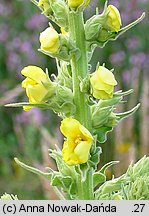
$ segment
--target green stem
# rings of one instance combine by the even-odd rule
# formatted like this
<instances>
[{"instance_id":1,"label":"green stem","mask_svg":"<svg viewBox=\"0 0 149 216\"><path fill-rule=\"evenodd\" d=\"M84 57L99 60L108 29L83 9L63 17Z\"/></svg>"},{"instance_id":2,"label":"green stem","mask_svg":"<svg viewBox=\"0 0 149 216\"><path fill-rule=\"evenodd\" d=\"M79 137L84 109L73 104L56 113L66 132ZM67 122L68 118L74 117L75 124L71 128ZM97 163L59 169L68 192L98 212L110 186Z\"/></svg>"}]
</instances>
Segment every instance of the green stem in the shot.
<instances>
[{"instance_id":1,"label":"green stem","mask_svg":"<svg viewBox=\"0 0 149 216\"><path fill-rule=\"evenodd\" d=\"M82 200L92 200L94 199L93 190L93 168L91 167L85 171L87 171L85 178L84 179L83 171L79 177L78 182L78 198Z\"/></svg>"},{"instance_id":2,"label":"green stem","mask_svg":"<svg viewBox=\"0 0 149 216\"><path fill-rule=\"evenodd\" d=\"M85 34L84 27L83 12L77 11L78 12L72 11L71 10L69 17L69 26L70 30L71 38L75 43L76 44L76 48L80 50L80 56L78 56L75 52L72 57L71 64L72 72L73 86L74 102L76 106L76 112L74 117L91 132L92 132L91 121L91 113L90 108L87 102L87 95L83 92L81 92L80 87L80 80L82 80L88 77L89 76L88 71L88 63L86 45ZM90 200L93 199L93 169L91 168L87 168L85 178L84 177L83 171L81 171L79 176L78 179L78 199L86 200Z\"/></svg>"},{"instance_id":3,"label":"green stem","mask_svg":"<svg viewBox=\"0 0 149 216\"><path fill-rule=\"evenodd\" d=\"M86 93L80 91L80 77L81 79L81 80L87 77L88 75L88 67L87 56L86 45L84 29L83 13L81 12L72 12L74 11L70 12L70 25L71 39L76 43L76 47L79 49L80 53L80 57L79 57L75 54L73 55L71 63L73 80L73 88L74 98L74 102L76 106L76 111L75 118L80 121L80 123L84 125L87 129L91 130L90 112L90 108L87 103Z\"/></svg>"}]
</instances>

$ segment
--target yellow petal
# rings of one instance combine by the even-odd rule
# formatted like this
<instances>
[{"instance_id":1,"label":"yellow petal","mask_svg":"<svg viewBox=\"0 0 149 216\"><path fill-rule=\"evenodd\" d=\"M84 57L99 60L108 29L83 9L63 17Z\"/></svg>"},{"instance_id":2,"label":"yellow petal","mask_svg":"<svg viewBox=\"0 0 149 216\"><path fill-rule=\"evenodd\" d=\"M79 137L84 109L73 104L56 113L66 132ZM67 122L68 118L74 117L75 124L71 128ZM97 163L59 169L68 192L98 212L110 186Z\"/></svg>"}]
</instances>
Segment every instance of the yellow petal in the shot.
<instances>
[{"instance_id":1,"label":"yellow petal","mask_svg":"<svg viewBox=\"0 0 149 216\"><path fill-rule=\"evenodd\" d=\"M26 93L28 97L30 102L35 103L39 103L44 102L46 101L43 101L48 92L44 87L42 84L38 84L34 86L31 86L31 85L26 88Z\"/></svg>"},{"instance_id":2,"label":"yellow petal","mask_svg":"<svg viewBox=\"0 0 149 216\"><path fill-rule=\"evenodd\" d=\"M106 68L102 66L99 66L98 71L97 69L97 73L100 80L101 79L104 83L115 86L116 84L117 86L117 81L116 81L114 76L113 73Z\"/></svg>"},{"instance_id":3,"label":"yellow petal","mask_svg":"<svg viewBox=\"0 0 149 216\"><path fill-rule=\"evenodd\" d=\"M52 53L56 53L58 50L60 45L59 36L59 35L53 28L49 27L41 33L40 36L39 40L40 40L41 45L41 49L46 50L44 51L48 51Z\"/></svg>"},{"instance_id":4,"label":"yellow petal","mask_svg":"<svg viewBox=\"0 0 149 216\"><path fill-rule=\"evenodd\" d=\"M98 77L96 76L92 76L90 80L91 82L92 88L93 86L93 91L96 90L102 90L108 92L106 93L111 93L113 89L113 85L111 85L107 84L101 80L99 76Z\"/></svg>"},{"instance_id":5,"label":"yellow petal","mask_svg":"<svg viewBox=\"0 0 149 216\"><path fill-rule=\"evenodd\" d=\"M34 107L31 106L23 106L23 110L27 112L28 111L32 108Z\"/></svg>"},{"instance_id":6,"label":"yellow petal","mask_svg":"<svg viewBox=\"0 0 149 216\"><path fill-rule=\"evenodd\" d=\"M80 163L78 156L74 153L75 143L72 141L65 141L63 145L62 154L63 160L69 165L75 165Z\"/></svg>"},{"instance_id":7,"label":"yellow petal","mask_svg":"<svg viewBox=\"0 0 149 216\"><path fill-rule=\"evenodd\" d=\"M34 86L35 85L37 84L36 81L33 80L29 78L27 78L23 81L22 82L22 87L25 88L26 88L30 85Z\"/></svg>"},{"instance_id":8,"label":"yellow petal","mask_svg":"<svg viewBox=\"0 0 149 216\"><path fill-rule=\"evenodd\" d=\"M79 135L82 133L80 133L80 129L79 126L80 128L80 123L76 120L72 118L64 118L66 119L62 120L60 128L61 131L65 137L74 138L75 138Z\"/></svg>"},{"instance_id":9,"label":"yellow petal","mask_svg":"<svg viewBox=\"0 0 149 216\"><path fill-rule=\"evenodd\" d=\"M42 69L36 66L29 66L25 67L21 72L23 76L24 74L24 76L33 80L37 83L46 82L47 78L46 79L46 75Z\"/></svg>"},{"instance_id":10,"label":"yellow petal","mask_svg":"<svg viewBox=\"0 0 149 216\"><path fill-rule=\"evenodd\" d=\"M109 12L108 16L107 23L106 23L112 32L113 31L117 32L119 31L122 24L121 19L121 18L120 14L118 10L115 6L111 5L109 5L107 9Z\"/></svg>"},{"instance_id":11,"label":"yellow petal","mask_svg":"<svg viewBox=\"0 0 149 216\"><path fill-rule=\"evenodd\" d=\"M94 89L93 91L93 95L95 98L104 100L109 99L113 97L113 92L109 94L102 90L98 90Z\"/></svg>"},{"instance_id":12,"label":"yellow petal","mask_svg":"<svg viewBox=\"0 0 149 216\"><path fill-rule=\"evenodd\" d=\"M91 134L84 126L80 124L79 128L81 133L82 133L81 136L82 139L89 142L92 142L93 138Z\"/></svg>"},{"instance_id":13,"label":"yellow petal","mask_svg":"<svg viewBox=\"0 0 149 216\"><path fill-rule=\"evenodd\" d=\"M85 142L80 142L76 147L74 151L74 152L78 157L81 163L86 163L88 161L89 153L91 147L91 143L86 142L84 141Z\"/></svg>"}]
</instances>

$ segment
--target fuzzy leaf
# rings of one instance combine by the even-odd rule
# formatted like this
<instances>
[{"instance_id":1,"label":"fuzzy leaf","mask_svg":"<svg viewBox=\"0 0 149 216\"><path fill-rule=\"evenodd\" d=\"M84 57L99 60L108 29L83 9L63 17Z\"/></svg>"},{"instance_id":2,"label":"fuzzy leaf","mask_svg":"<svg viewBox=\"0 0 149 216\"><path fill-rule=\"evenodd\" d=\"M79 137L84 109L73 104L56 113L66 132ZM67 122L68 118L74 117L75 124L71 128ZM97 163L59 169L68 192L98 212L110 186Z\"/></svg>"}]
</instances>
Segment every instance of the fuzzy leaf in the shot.
<instances>
[{"instance_id":1,"label":"fuzzy leaf","mask_svg":"<svg viewBox=\"0 0 149 216\"><path fill-rule=\"evenodd\" d=\"M106 177L105 173L107 169L111 166L116 164L120 162L118 161L112 161L108 163L103 166L98 172L94 173L94 178L93 176L94 180L94 187L95 187L100 183L102 183L106 181Z\"/></svg>"},{"instance_id":2,"label":"fuzzy leaf","mask_svg":"<svg viewBox=\"0 0 149 216\"><path fill-rule=\"evenodd\" d=\"M97 134L97 139L100 143L104 143L107 139L107 134L110 130L111 132L113 128L111 127L101 126L103 127L98 128L95 130L95 134Z\"/></svg>"},{"instance_id":3,"label":"fuzzy leaf","mask_svg":"<svg viewBox=\"0 0 149 216\"><path fill-rule=\"evenodd\" d=\"M129 116L130 116L136 112L140 106L140 104L137 105L133 108L130 110L126 112L120 113L115 113L117 120L119 121L123 120L123 119L128 117Z\"/></svg>"},{"instance_id":4,"label":"fuzzy leaf","mask_svg":"<svg viewBox=\"0 0 149 216\"><path fill-rule=\"evenodd\" d=\"M120 162L118 161L112 161L107 163L98 171L101 173L105 174L105 171L110 167Z\"/></svg>"},{"instance_id":5,"label":"fuzzy leaf","mask_svg":"<svg viewBox=\"0 0 149 216\"><path fill-rule=\"evenodd\" d=\"M27 102L22 102L20 103L16 103L6 104L5 107L17 107L30 106L44 109L50 109L50 105L46 103L38 104L31 103Z\"/></svg>"},{"instance_id":6,"label":"fuzzy leaf","mask_svg":"<svg viewBox=\"0 0 149 216\"><path fill-rule=\"evenodd\" d=\"M16 158L14 158L15 162L20 166L25 169L35 174L46 177L47 179L51 179L52 173L47 173L43 172L38 169L27 165L20 161Z\"/></svg>"},{"instance_id":7,"label":"fuzzy leaf","mask_svg":"<svg viewBox=\"0 0 149 216\"><path fill-rule=\"evenodd\" d=\"M106 181L106 176L102 173L94 173L93 178L93 184L95 188L97 185Z\"/></svg>"}]
</instances>

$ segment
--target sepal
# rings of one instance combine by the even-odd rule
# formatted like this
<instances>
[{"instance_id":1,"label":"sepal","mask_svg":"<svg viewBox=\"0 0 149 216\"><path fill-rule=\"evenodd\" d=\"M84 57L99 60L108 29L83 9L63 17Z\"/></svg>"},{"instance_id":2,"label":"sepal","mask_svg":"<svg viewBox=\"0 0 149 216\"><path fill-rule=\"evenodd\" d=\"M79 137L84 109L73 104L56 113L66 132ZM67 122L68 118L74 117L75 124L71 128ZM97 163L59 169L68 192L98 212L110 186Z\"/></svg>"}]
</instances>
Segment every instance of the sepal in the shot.
<instances>
[{"instance_id":1,"label":"sepal","mask_svg":"<svg viewBox=\"0 0 149 216\"><path fill-rule=\"evenodd\" d=\"M140 105L141 104L137 104L135 107L128 111L121 113L115 113L115 115L117 122L119 122L124 119L132 115L133 114L139 109Z\"/></svg>"},{"instance_id":2,"label":"sepal","mask_svg":"<svg viewBox=\"0 0 149 216\"><path fill-rule=\"evenodd\" d=\"M102 148L98 146L94 149L92 147L91 151L90 160L89 158L88 164L95 169L97 169L97 167L100 161L100 156L102 152Z\"/></svg>"},{"instance_id":3,"label":"sepal","mask_svg":"<svg viewBox=\"0 0 149 216\"><path fill-rule=\"evenodd\" d=\"M69 63L62 61L60 61L60 64L57 60L58 75L59 76L55 77L55 82L62 86L64 86L71 89L72 90L73 90L72 85L72 76L71 67Z\"/></svg>"},{"instance_id":4,"label":"sepal","mask_svg":"<svg viewBox=\"0 0 149 216\"><path fill-rule=\"evenodd\" d=\"M98 105L97 107L94 107L94 112L92 109L92 125L94 129L98 128L104 125L108 120L108 118L113 110L113 108L111 107L104 107L99 109Z\"/></svg>"},{"instance_id":5,"label":"sepal","mask_svg":"<svg viewBox=\"0 0 149 216\"><path fill-rule=\"evenodd\" d=\"M42 49L38 49L38 51L42 52L44 54L53 58L57 58L58 60L62 60L68 62L70 62L71 59L73 54L76 53L77 58L78 60L80 56L80 52L79 49L76 48L74 44L67 36L60 34L59 36L60 42L60 46L57 52L55 53L53 53L46 51Z\"/></svg>"},{"instance_id":6,"label":"sepal","mask_svg":"<svg viewBox=\"0 0 149 216\"><path fill-rule=\"evenodd\" d=\"M77 181L78 173L76 172L75 167L71 167L66 164L62 158L62 155L60 150L51 150L50 148L49 152L50 151L49 155L55 160L57 165L58 171L59 172L54 172L54 174L51 180L51 183L53 186L62 187L64 191L65 192L70 195L70 197L72 200L75 196L77 192L76 189L77 188L76 181Z\"/></svg>"},{"instance_id":7,"label":"sepal","mask_svg":"<svg viewBox=\"0 0 149 216\"><path fill-rule=\"evenodd\" d=\"M49 0L53 14L53 21L61 27L63 27L67 29L68 27L68 8L65 2L66 1L60 0Z\"/></svg>"},{"instance_id":8,"label":"sepal","mask_svg":"<svg viewBox=\"0 0 149 216\"><path fill-rule=\"evenodd\" d=\"M123 98L133 92L133 90L132 89L125 92L119 91L114 93L113 98L106 100L99 100L99 102L91 106L92 118L92 124L94 131L95 134L97 134L97 139L100 143L104 143L106 141L107 137L107 133L111 131L121 120L128 117L137 111L140 105L141 104L136 105L135 107L130 110L126 112L120 113L116 113L114 112L116 104L117 105L123 102Z\"/></svg>"}]
</instances>

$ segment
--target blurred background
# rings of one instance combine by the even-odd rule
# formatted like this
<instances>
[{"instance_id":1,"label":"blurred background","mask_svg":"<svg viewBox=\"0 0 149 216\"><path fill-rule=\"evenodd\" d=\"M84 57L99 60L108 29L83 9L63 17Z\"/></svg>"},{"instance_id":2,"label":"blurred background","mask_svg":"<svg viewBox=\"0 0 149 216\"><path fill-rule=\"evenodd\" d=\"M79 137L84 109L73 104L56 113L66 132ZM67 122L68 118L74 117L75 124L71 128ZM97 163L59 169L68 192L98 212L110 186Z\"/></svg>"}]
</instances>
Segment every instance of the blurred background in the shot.
<instances>
[{"instance_id":1,"label":"blurred background","mask_svg":"<svg viewBox=\"0 0 149 216\"><path fill-rule=\"evenodd\" d=\"M21 108L5 108L3 105L8 103L26 101L25 91L21 88L21 82L23 78L20 74L21 69L25 66L30 65L37 65L44 69L47 67L50 73L56 73L55 60L47 57L37 51L39 47L38 37L40 32L44 30L48 25L48 21L32 3L28 0L17 0L13 1L7 0L1 0L0 3L0 128L0 196L5 192L10 193L17 194L20 199L57 199L56 195L47 181L24 170L15 164L13 158L17 157L28 164L42 169L48 166L54 168L54 162L48 157L48 148L54 148L54 144L62 145L62 137L59 130L60 119L51 111L42 111L36 108L32 109L28 112L24 112ZM149 32L148 34L149 25L148 18L149 4L148 0L124 0L109 0L109 4L115 5L121 12L123 25L130 23L140 16L146 10L146 18L137 26L122 36L115 42L108 43L104 49L97 49L92 60L92 71L95 69L97 62L106 63L106 67L110 69L115 67L115 75L119 85L119 89L127 90L133 87L134 93L127 98L128 103L118 106L117 111L119 112L129 110L138 103L142 105L135 115L125 120L116 127L113 132L109 133L107 142L100 145L103 149L100 166L106 162L113 160L120 160L120 163L106 173L109 179L113 173L118 176L125 172L128 166L131 161L136 161L144 155L149 155L149 141L148 137L149 131L149 74L148 70L149 66ZM100 12L103 8L104 0L92 0L89 6L86 10L85 17L88 18L95 12L95 7L99 7Z\"/></svg>"}]
</instances>

